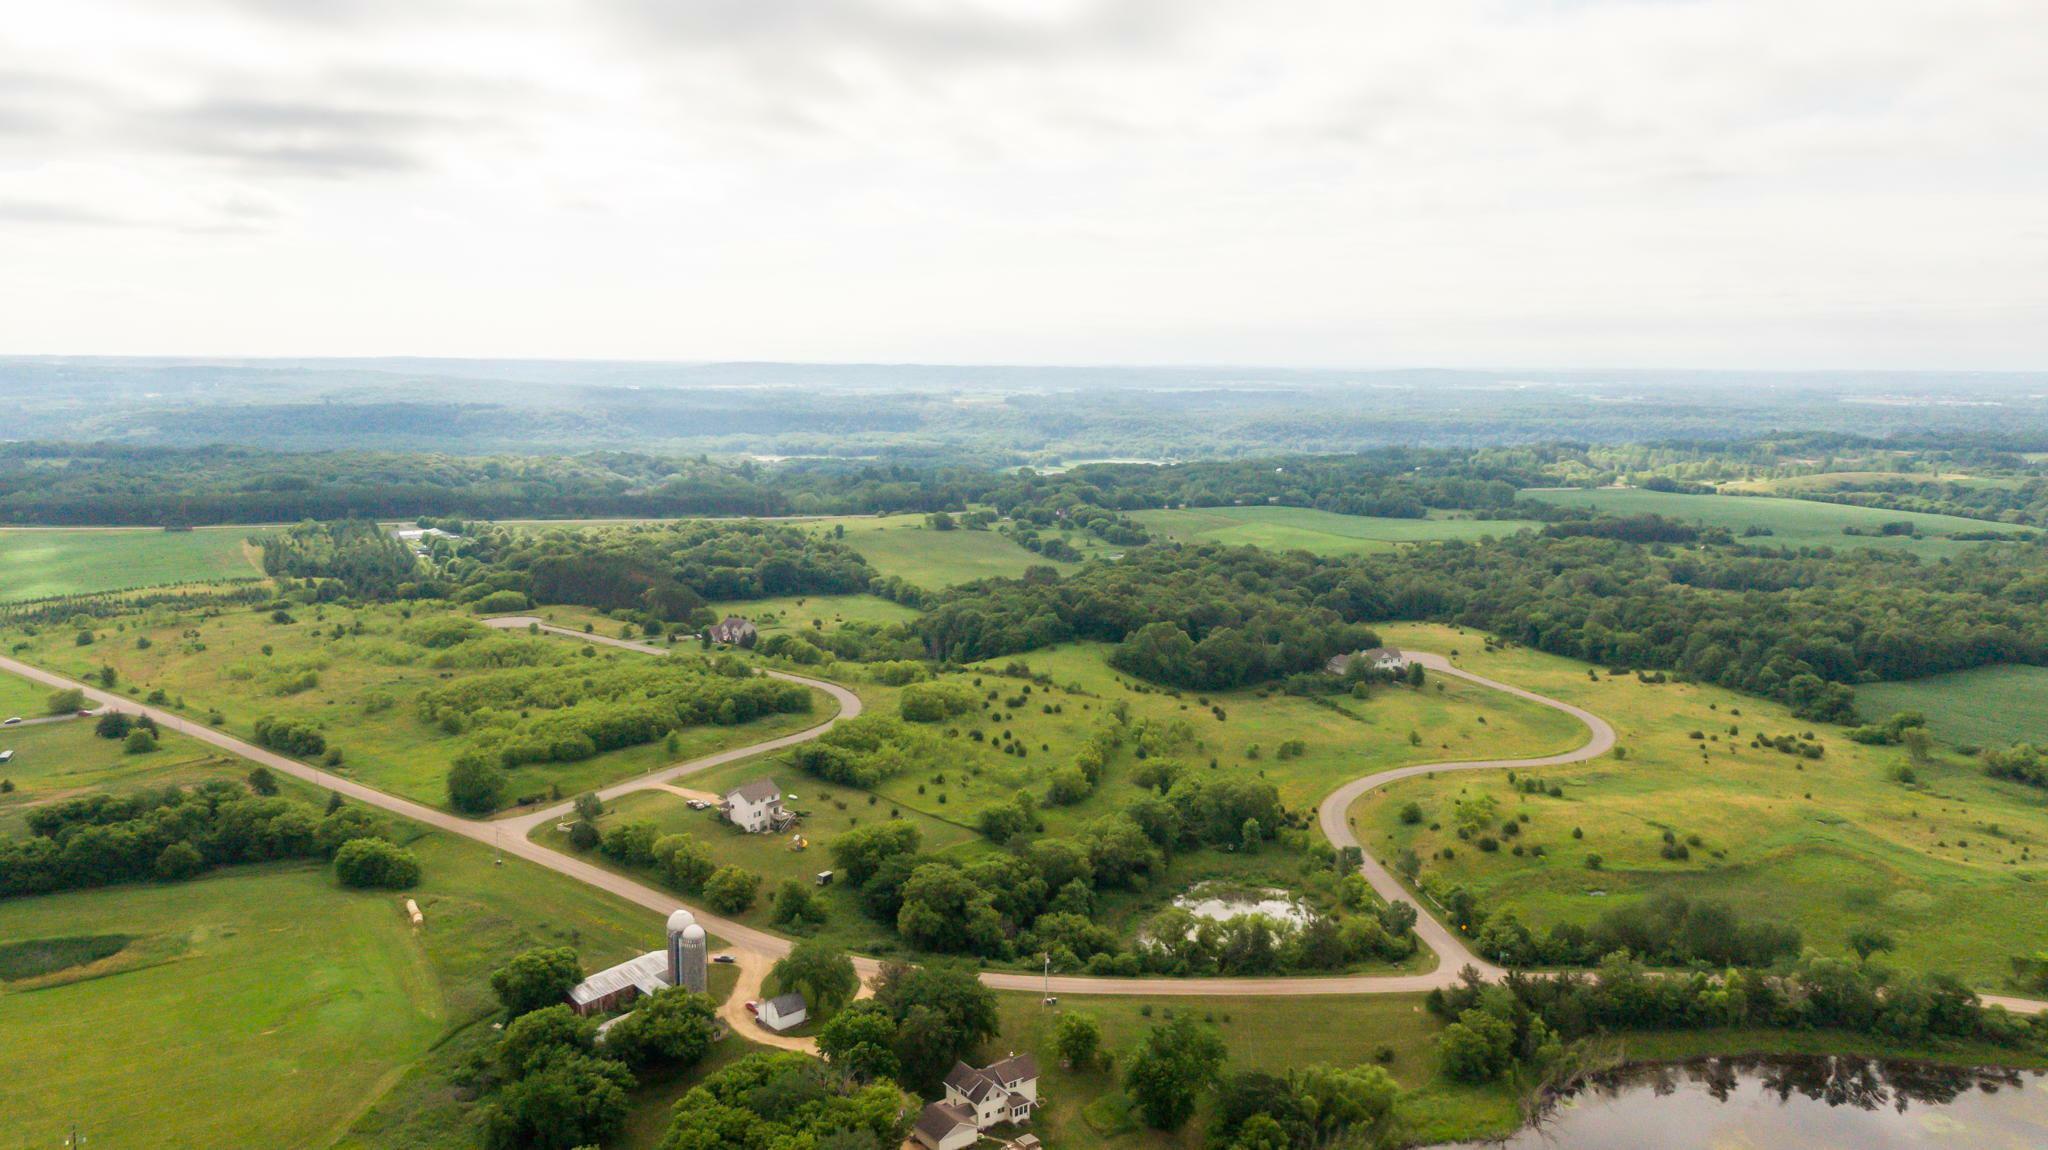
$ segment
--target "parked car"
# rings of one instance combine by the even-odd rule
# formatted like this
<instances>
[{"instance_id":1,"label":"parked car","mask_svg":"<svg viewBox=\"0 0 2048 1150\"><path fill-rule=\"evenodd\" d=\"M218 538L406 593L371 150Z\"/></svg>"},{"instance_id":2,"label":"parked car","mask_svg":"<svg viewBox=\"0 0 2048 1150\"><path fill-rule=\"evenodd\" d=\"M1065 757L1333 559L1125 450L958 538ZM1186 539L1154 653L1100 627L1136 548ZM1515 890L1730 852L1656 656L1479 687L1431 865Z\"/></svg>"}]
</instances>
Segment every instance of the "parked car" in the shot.
<instances>
[{"instance_id":1,"label":"parked car","mask_svg":"<svg viewBox=\"0 0 2048 1150\"><path fill-rule=\"evenodd\" d=\"M736 963L736 959L733 955L727 954L719 954L712 958L712 962L723 964L732 964Z\"/></svg>"},{"instance_id":2,"label":"parked car","mask_svg":"<svg viewBox=\"0 0 2048 1150\"><path fill-rule=\"evenodd\" d=\"M0 722L0 725L9 726L18 725L24 722L23 718L19 716L8 717L4 722Z\"/></svg>"},{"instance_id":3,"label":"parked car","mask_svg":"<svg viewBox=\"0 0 2048 1150\"><path fill-rule=\"evenodd\" d=\"M750 1000L745 1002L744 1007L749 1014L758 1015L759 1003L757 1000Z\"/></svg>"}]
</instances>

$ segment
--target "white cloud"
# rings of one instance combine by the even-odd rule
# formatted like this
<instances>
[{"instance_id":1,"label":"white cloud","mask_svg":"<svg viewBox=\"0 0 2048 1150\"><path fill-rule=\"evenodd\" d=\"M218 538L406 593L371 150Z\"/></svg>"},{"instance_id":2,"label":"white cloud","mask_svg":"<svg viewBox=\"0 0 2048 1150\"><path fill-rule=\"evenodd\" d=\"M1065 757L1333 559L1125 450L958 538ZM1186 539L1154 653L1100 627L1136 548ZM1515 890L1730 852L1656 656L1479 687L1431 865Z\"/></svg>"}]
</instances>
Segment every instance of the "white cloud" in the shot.
<instances>
[{"instance_id":1,"label":"white cloud","mask_svg":"<svg viewBox=\"0 0 2048 1150\"><path fill-rule=\"evenodd\" d=\"M805 359L1385 364L2042 367L2048 344L2048 9L2030 0L1642 0L1634 2L1255 0L564 0L435 4L72 0L14 20L0 41L0 351L534 355Z\"/></svg>"}]
</instances>

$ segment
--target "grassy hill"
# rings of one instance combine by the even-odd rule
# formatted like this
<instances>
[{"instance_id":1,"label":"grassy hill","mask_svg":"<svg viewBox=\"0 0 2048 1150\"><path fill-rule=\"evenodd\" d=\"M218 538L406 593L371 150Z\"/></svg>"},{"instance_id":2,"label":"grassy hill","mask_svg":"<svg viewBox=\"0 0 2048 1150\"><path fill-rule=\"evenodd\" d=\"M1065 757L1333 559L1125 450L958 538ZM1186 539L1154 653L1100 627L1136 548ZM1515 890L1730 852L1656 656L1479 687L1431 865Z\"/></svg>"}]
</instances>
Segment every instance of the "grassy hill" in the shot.
<instances>
[{"instance_id":1,"label":"grassy hill","mask_svg":"<svg viewBox=\"0 0 2048 1150\"><path fill-rule=\"evenodd\" d=\"M259 579L261 572L244 552L245 528L220 528L171 533L153 529L73 530L51 529L0 529L0 602L14 602L63 595L101 592L177 583Z\"/></svg>"},{"instance_id":2,"label":"grassy hill","mask_svg":"<svg viewBox=\"0 0 2048 1150\"><path fill-rule=\"evenodd\" d=\"M1954 744L1999 746L2022 741L2048 743L2048 668L2018 665L1996 665L1902 682L1872 683L1855 688L1860 712L1875 722L1903 710L1918 710L1928 717L1930 729L1937 737Z\"/></svg>"},{"instance_id":3,"label":"grassy hill","mask_svg":"<svg viewBox=\"0 0 2048 1150\"><path fill-rule=\"evenodd\" d=\"M1177 542L1214 542L1237 546L1251 545L1277 550L1300 549L1323 555L1343 555L1392 550L1401 544L1444 539L1476 540L1488 536L1504 536L1537 524L1522 520L1481 520L1445 517L1416 519L1351 516L1307 508L1267 506L1138 511L1132 515L1158 537Z\"/></svg>"},{"instance_id":4,"label":"grassy hill","mask_svg":"<svg viewBox=\"0 0 2048 1150\"><path fill-rule=\"evenodd\" d=\"M1747 528L1767 529L1770 535L1753 538L1754 543L1768 546L1855 548L1865 547L1900 548L1934 559L1982 544L1948 538L1953 534L1992 531L2031 534L2028 530L1959 517L1861 507L1784 498L1712 495L1686 495L1637 489L1543 489L1524 492L1527 497L1565 506L1587 508L1613 515L1655 514L1727 529L1739 535ZM1882 524L1912 522L1917 536L1847 535L1844 527L1875 532Z\"/></svg>"}]
</instances>

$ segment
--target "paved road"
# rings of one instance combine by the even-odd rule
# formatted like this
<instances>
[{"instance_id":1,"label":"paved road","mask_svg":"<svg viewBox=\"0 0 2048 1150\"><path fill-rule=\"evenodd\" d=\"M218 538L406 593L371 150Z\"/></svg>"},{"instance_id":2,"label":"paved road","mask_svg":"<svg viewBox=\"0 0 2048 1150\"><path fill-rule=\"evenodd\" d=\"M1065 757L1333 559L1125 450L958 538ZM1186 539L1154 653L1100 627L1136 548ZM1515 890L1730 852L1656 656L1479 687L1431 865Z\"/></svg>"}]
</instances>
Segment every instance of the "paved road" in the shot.
<instances>
[{"instance_id":1,"label":"paved road","mask_svg":"<svg viewBox=\"0 0 2048 1150\"><path fill-rule=\"evenodd\" d=\"M94 703L152 716L159 724L245 758L432 827L480 841L665 915L685 904L671 894L529 841L527 831L574 808L569 802L495 821L475 821L389 794L280 755L179 716L0 655L0 668L55 688L82 687ZM1481 961L1425 909L1419 908L1417 931L1441 960L1437 969L1421 974L1269 978L1122 979L1067 975L1049 979L1022 973L984 972L981 980L991 988L1067 995L1142 995L1147 997L1288 996L1418 992L1449 985L1467 963L1497 979L1501 969ZM1559 755L1517 760L1485 760L1405 766L1355 780L1327 797L1320 810L1324 830L1337 845L1356 845L1345 813L1359 795L1393 780L1440 771L1534 767L1582 761L1611 749L1615 734L1603 719L1568 704L1457 669L1438 655L1410 653L1439 674L1450 674L1564 711L1585 723L1593 733L1585 745ZM607 798L646 788L728 762L816 738L830 728L837 718L800 732L673 766L602 790ZM689 906L705 929L727 940L749 971L790 951L790 940ZM528 616L486 621L505 629L530 626L594 643L654 654L667 654L666 648L555 627ZM841 718L860 714L861 701L844 686L772 670L772 676L824 690L839 702ZM1382 897L1407 899L1406 892L1368 852L1364 872ZM2025 1014L2048 1010L2048 1002L1988 995L1982 999ZM865 980L880 967L876 960L861 958L855 961Z\"/></svg>"}]
</instances>

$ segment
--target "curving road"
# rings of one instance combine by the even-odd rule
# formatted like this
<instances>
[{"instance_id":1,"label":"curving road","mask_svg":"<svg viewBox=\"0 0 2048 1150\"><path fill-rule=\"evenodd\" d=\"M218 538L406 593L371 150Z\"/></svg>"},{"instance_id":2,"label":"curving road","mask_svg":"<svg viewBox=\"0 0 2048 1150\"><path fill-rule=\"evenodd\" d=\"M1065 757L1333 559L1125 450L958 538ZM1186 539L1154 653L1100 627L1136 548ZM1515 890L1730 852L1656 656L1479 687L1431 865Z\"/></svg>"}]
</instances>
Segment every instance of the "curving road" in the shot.
<instances>
[{"instance_id":1,"label":"curving road","mask_svg":"<svg viewBox=\"0 0 2048 1150\"><path fill-rule=\"evenodd\" d=\"M80 688L97 704L150 715L159 724L249 760L438 829L484 843L660 913L687 906L707 930L726 939L749 971L790 951L790 940L687 905L674 895L532 842L527 836L536 826L572 812L573 803L564 802L496 821L476 821L389 794L276 753L177 715L0 655L0 668L54 688ZM995 989L1074 995L1142 995L1147 997L1302 996L1423 992L1452 985L1468 964L1493 981L1505 974L1501 967L1483 961L1425 908L1418 907L1417 934L1439 959L1436 969L1417 974L1266 978L1135 979L983 972L981 982ZM1318 814L1324 832L1337 847L1360 846L1349 826L1348 809L1362 794L1399 779L1456 770L1538 768L1584 761L1608 752L1616 738L1608 722L1576 706L1456 668L1438 654L1407 652L1425 667L1562 711L1587 725L1591 737L1577 749L1550 756L1415 764L1376 773L1345 784L1322 801ZM605 788L598 793L606 799L663 784L716 766L820 737L840 719L861 714L861 699L839 684L779 671L765 671L770 676L825 691L839 704L839 715L802 731L675 765ZM668 648L562 628L529 616L484 620L490 626L512 629L532 628L584 641L654 655L668 654ZM1383 899L1412 901L1396 878L1367 851L1361 871ZM1984 994L1982 1001L2029 1015L2048 1010L2048 1002ZM865 979L880 969L877 961L858 957L856 964Z\"/></svg>"}]
</instances>

